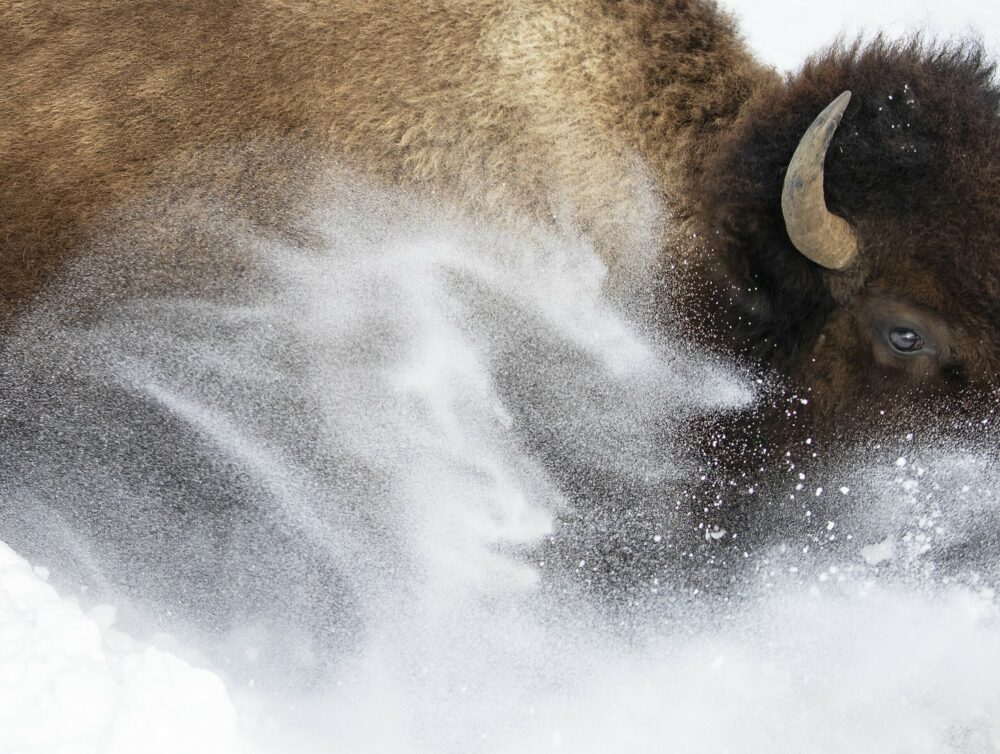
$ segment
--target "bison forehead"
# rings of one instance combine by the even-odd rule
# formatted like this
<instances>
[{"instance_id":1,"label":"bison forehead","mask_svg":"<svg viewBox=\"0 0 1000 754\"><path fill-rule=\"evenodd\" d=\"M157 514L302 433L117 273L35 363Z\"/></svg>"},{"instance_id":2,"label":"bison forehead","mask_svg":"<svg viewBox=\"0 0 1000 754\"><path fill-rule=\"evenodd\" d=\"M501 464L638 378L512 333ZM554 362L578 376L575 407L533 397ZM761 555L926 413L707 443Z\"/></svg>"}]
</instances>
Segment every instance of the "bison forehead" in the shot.
<instances>
[{"instance_id":1,"label":"bison forehead","mask_svg":"<svg viewBox=\"0 0 1000 754\"><path fill-rule=\"evenodd\" d=\"M943 198L938 208L919 217L866 218L859 221L865 280L862 287L931 307L956 321L965 321L970 328L986 331L1000 328L1000 257L997 253L998 235L998 210L991 207L989 213L980 212L957 191L950 199Z\"/></svg>"}]
</instances>

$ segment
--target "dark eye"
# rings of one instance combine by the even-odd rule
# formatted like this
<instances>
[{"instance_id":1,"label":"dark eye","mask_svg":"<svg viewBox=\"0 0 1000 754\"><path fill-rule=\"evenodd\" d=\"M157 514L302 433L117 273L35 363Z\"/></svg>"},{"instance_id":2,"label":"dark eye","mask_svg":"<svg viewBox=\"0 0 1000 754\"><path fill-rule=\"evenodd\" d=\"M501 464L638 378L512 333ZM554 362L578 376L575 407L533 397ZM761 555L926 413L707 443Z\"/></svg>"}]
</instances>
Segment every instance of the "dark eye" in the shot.
<instances>
[{"instance_id":1,"label":"dark eye","mask_svg":"<svg viewBox=\"0 0 1000 754\"><path fill-rule=\"evenodd\" d=\"M924 342L922 337L916 332L911 329L905 328L894 328L889 333L888 338L892 347L898 352L910 354L920 351L924 348Z\"/></svg>"}]
</instances>

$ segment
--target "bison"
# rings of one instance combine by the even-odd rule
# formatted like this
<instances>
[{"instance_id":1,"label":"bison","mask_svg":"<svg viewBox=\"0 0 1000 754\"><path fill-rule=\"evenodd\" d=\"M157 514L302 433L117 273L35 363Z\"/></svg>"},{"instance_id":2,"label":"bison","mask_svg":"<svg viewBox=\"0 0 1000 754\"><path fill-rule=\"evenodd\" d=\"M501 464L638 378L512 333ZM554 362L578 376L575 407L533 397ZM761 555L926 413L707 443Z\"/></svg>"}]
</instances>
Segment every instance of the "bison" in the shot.
<instances>
[{"instance_id":1,"label":"bison","mask_svg":"<svg viewBox=\"0 0 1000 754\"><path fill-rule=\"evenodd\" d=\"M788 80L752 57L730 18L710 0L420 0L225 0L29 1L0 8L0 223L3 251L0 285L0 332L6 331L115 207L155 189L165 167L187 164L201 185L250 198L248 217L266 226L295 176L262 154L254 171L198 170L199 149L243 143L290 143L342 162L382 182L433 194L489 221L569 219L588 234L608 264L612 289L642 279L699 327L700 335L727 353L740 353L798 390L815 426L838 431L879 413L908 422L961 413L991 392L1000 359L1000 268L994 254L1000 229L1000 91L980 47L875 41L837 46L811 59ZM635 236L653 233L661 250L656 265L634 257ZM650 193L667 212L661 223L635 197Z\"/></svg>"}]
</instances>

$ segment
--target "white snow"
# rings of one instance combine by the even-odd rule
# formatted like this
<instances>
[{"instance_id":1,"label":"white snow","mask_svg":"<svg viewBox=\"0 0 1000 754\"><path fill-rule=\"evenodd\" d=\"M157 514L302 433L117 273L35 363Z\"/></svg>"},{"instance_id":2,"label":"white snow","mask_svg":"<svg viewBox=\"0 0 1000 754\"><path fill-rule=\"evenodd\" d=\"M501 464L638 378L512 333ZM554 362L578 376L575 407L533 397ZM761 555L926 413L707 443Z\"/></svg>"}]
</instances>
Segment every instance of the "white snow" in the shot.
<instances>
[{"instance_id":1,"label":"white snow","mask_svg":"<svg viewBox=\"0 0 1000 754\"><path fill-rule=\"evenodd\" d=\"M867 545L861 549L861 555L869 565L876 566L884 562L892 560L895 554L895 547L896 545L894 537L890 536L884 540L875 544Z\"/></svg>"},{"instance_id":2,"label":"white snow","mask_svg":"<svg viewBox=\"0 0 1000 754\"><path fill-rule=\"evenodd\" d=\"M78 754L173 754L177 753L232 754L251 751L241 741L236 712L221 681L215 674L195 668L168 652L135 643L112 630L113 610L95 607L88 616L76 605L60 597L40 573L0 542L0 750L6 754L48 754L58 752Z\"/></svg>"}]
</instances>

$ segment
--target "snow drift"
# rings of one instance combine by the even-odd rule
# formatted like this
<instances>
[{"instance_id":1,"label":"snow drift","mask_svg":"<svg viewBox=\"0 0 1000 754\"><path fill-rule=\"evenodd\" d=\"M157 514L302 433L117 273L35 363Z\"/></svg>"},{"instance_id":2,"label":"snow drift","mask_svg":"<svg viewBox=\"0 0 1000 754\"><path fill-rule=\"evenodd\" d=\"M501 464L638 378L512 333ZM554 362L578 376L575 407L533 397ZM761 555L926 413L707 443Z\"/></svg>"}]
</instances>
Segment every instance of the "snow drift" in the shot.
<instances>
[{"instance_id":1,"label":"snow drift","mask_svg":"<svg viewBox=\"0 0 1000 754\"><path fill-rule=\"evenodd\" d=\"M220 679L206 670L195 669L167 651L139 645L111 629L115 611L109 606L94 607L88 615L60 597L45 581L45 570L33 569L7 547L0 544L0 750L7 752L43 752L56 751L121 753L182 751L221 754L246 751L239 738L237 716Z\"/></svg>"}]
</instances>

